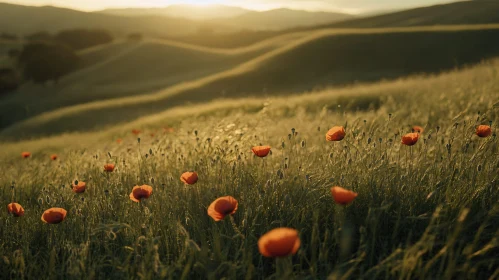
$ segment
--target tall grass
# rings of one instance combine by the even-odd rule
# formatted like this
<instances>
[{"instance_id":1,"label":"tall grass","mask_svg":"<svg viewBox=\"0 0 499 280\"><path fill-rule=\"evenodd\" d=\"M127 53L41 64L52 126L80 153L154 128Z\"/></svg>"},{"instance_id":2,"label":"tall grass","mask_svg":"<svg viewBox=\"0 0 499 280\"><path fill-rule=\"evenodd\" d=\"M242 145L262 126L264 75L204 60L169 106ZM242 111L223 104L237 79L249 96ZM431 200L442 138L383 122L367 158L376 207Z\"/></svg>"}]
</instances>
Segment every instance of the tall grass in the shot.
<instances>
[{"instance_id":1,"label":"tall grass","mask_svg":"<svg viewBox=\"0 0 499 280\"><path fill-rule=\"evenodd\" d=\"M0 199L4 205L13 201L23 204L26 216L15 218L0 211L0 276L7 278L76 279L80 278L113 279L279 279L288 278L311 279L496 279L499 275L499 245L498 140L495 134L487 138L478 138L473 131L477 124L492 124L495 133L499 116L498 101L497 65L484 65L473 70L394 87L378 99L367 97L350 103L358 105L342 107L344 99L328 98L327 94L303 97L291 103L267 102L254 110L216 114L221 110L132 124L143 131L139 139L128 132L130 126L101 135L100 142L76 143L66 142L60 147L36 151L30 159L6 156L0 164ZM281 225L299 230L302 246L295 256L277 260L261 257L257 247L258 237ZM229 219L216 223L205 213L208 206L216 197L231 195L240 202L233 223ZM333 185L339 185L360 194L352 204L345 207L334 204L329 191ZM51 207L62 207L68 210L67 220L57 225L46 225L40 219L41 213ZM134 185L150 184L154 189L151 198L135 204L128 197ZM411 148L400 144L401 135L410 131L412 125L422 125L425 129L418 143ZM324 134L332 125L345 125L348 136L341 142L327 143ZM201 177L196 185L186 186L179 181L180 174L194 169ZM258 144L272 145L272 154L265 158L255 158L249 149ZM75 195L69 185L75 180L87 182L87 192ZM117 169L112 173L102 172L105 163L116 163ZM163 134L161 128L166 125L175 127L175 132ZM59 161L50 161L48 154L59 152ZM115 143L117 137L123 138L123 144Z\"/></svg>"}]
</instances>

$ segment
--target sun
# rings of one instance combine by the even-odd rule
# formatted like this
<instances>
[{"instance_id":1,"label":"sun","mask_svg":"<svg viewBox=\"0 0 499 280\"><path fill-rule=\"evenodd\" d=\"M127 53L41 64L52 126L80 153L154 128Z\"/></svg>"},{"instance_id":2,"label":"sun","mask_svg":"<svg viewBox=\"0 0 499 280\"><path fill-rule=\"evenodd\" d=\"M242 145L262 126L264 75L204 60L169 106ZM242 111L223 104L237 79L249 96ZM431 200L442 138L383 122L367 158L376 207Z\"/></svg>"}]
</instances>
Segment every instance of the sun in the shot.
<instances>
[{"instance_id":1,"label":"sun","mask_svg":"<svg viewBox=\"0 0 499 280\"><path fill-rule=\"evenodd\" d=\"M209 6L218 4L222 4L227 3L227 1L215 0L179 0L177 1L166 0L162 1L164 5L179 4L187 5L202 6Z\"/></svg>"}]
</instances>

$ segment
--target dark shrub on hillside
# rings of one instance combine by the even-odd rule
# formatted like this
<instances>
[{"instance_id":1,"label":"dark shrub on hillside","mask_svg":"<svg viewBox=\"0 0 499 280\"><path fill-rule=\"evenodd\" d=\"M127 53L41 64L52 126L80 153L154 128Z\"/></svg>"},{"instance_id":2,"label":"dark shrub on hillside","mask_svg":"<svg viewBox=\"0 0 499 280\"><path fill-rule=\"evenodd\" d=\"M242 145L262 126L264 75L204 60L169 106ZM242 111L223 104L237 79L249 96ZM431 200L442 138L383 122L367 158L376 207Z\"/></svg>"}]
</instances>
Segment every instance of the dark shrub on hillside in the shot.
<instances>
[{"instance_id":1,"label":"dark shrub on hillside","mask_svg":"<svg viewBox=\"0 0 499 280\"><path fill-rule=\"evenodd\" d=\"M19 65L22 70L25 79L34 81L36 83L43 83L49 81L53 81L57 82L59 78L79 68L81 64L81 60L72 49L64 45L51 43L40 43L32 43L25 45L18 58Z\"/></svg>"},{"instance_id":2,"label":"dark shrub on hillside","mask_svg":"<svg viewBox=\"0 0 499 280\"><path fill-rule=\"evenodd\" d=\"M65 44L75 50L79 50L107 43L112 42L113 38L109 32L102 30L100 30L72 29L74 30L68 30L62 31L58 33L54 36L54 40L60 43Z\"/></svg>"},{"instance_id":3,"label":"dark shrub on hillside","mask_svg":"<svg viewBox=\"0 0 499 280\"><path fill-rule=\"evenodd\" d=\"M52 41L53 39L52 35L50 33L43 31L41 32L37 32L26 36L25 39L29 41Z\"/></svg>"},{"instance_id":4,"label":"dark shrub on hillside","mask_svg":"<svg viewBox=\"0 0 499 280\"><path fill-rule=\"evenodd\" d=\"M13 69L7 68L0 68L0 96L1 96L14 90L17 89L21 82L21 78L19 74Z\"/></svg>"},{"instance_id":5,"label":"dark shrub on hillside","mask_svg":"<svg viewBox=\"0 0 499 280\"><path fill-rule=\"evenodd\" d=\"M14 34L6 33L1 33L0 35L0 39L6 40L10 40L15 41L13 40L18 40L18 36Z\"/></svg>"},{"instance_id":6,"label":"dark shrub on hillside","mask_svg":"<svg viewBox=\"0 0 499 280\"><path fill-rule=\"evenodd\" d=\"M143 39L143 35L140 33L132 33L127 36L127 37L129 41L141 41Z\"/></svg>"},{"instance_id":7,"label":"dark shrub on hillside","mask_svg":"<svg viewBox=\"0 0 499 280\"><path fill-rule=\"evenodd\" d=\"M16 58L20 55L21 51L18 49L10 49L7 54L9 58Z\"/></svg>"}]
</instances>

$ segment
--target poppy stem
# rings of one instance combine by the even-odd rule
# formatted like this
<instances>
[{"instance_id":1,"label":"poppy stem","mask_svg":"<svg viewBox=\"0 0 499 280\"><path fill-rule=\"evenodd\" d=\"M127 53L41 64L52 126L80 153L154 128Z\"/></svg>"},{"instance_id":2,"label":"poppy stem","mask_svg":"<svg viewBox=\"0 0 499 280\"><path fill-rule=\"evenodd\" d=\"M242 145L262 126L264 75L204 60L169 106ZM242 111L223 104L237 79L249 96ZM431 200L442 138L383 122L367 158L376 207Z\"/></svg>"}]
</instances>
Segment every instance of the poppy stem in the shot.
<instances>
[{"instance_id":1,"label":"poppy stem","mask_svg":"<svg viewBox=\"0 0 499 280\"><path fill-rule=\"evenodd\" d=\"M235 221L232 215L229 215L230 221L233 228L236 233L237 233L244 241L245 237L239 229L235 222Z\"/></svg>"},{"instance_id":2,"label":"poppy stem","mask_svg":"<svg viewBox=\"0 0 499 280\"><path fill-rule=\"evenodd\" d=\"M290 276L290 271L292 271L292 265L290 257L286 257L280 257L276 258L276 279L284 279Z\"/></svg>"}]
</instances>

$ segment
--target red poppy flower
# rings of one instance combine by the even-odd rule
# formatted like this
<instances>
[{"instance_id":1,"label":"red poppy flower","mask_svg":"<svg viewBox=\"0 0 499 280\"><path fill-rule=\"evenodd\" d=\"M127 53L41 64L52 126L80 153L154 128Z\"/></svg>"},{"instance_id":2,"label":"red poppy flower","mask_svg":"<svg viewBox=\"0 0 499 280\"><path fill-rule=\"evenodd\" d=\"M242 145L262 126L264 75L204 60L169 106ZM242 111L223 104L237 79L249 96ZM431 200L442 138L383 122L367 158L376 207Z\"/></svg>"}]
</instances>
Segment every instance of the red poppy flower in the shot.
<instances>
[{"instance_id":1,"label":"red poppy flower","mask_svg":"<svg viewBox=\"0 0 499 280\"><path fill-rule=\"evenodd\" d=\"M220 221L224 219L227 215L232 215L237 211L238 207L238 201L234 198L231 196L224 196L226 197L221 197L212 202L208 208L207 212L209 216L213 218L216 221Z\"/></svg>"},{"instance_id":2,"label":"red poppy flower","mask_svg":"<svg viewBox=\"0 0 499 280\"><path fill-rule=\"evenodd\" d=\"M261 237L258 242L259 251L263 256L268 257L283 257L296 254L300 246L301 242L299 238L297 230L290 228L278 228L268 232Z\"/></svg>"},{"instance_id":3,"label":"red poppy flower","mask_svg":"<svg viewBox=\"0 0 499 280\"><path fill-rule=\"evenodd\" d=\"M409 133L403 136L402 137L402 144L409 146L412 146L416 144L419 138L419 133Z\"/></svg>"},{"instance_id":4,"label":"red poppy flower","mask_svg":"<svg viewBox=\"0 0 499 280\"><path fill-rule=\"evenodd\" d=\"M66 210L62 208L50 208L43 213L41 219L44 222L50 224L57 224L62 222L65 218L67 214Z\"/></svg>"},{"instance_id":5,"label":"red poppy flower","mask_svg":"<svg viewBox=\"0 0 499 280\"><path fill-rule=\"evenodd\" d=\"M57 160L58 156L55 154L54 154L50 156L51 160L54 160L52 161Z\"/></svg>"},{"instance_id":6,"label":"red poppy flower","mask_svg":"<svg viewBox=\"0 0 499 280\"><path fill-rule=\"evenodd\" d=\"M115 168L115 165L113 164L108 164L104 165L104 171L109 172L113 172Z\"/></svg>"},{"instance_id":7,"label":"red poppy flower","mask_svg":"<svg viewBox=\"0 0 499 280\"><path fill-rule=\"evenodd\" d=\"M345 130L343 126L336 126L332 128L326 133L326 140L329 141L339 141L343 140L346 134Z\"/></svg>"},{"instance_id":8,"label":"red poppy flower","mask_svg":"<svg viewBox=\"0 0 499 280\"><path fill-rule=\"evenodd\" d=\"M186 172L181 175L180 180L186 184L187 184L191 185L196 183L198 180L198 174L195 172Z\"/></svg>"},{"instance_id":9,"label":"red poppy flower","mask_svg":"<svg viewBox=\"0 0 499 280\"><path fill-rule=\"evenodd\" d=\"M81 181L79 181L78 184L74 184L73 182L72 188L73 192L77 193L81 193L85 192L86 188L86 183Z\"/></svg>"},{"instance_id":10,"label":"red poppy flower","mask_svg":"<svg viewBox=\"0 0 499 280\"><path fill-rule=\"evenodd\" d=\"M483 138L486 137L490 136L492 134L492 130L490 126L486 125L479 125L476 130L476 135Z\"/></svg>"},{"instance_id":11,"label":"red poppy flower","mask_svg":"<svg viewBox=\"0 0 499 280\"><path fill-rule=\"evenodd\" d=\"M331 193L335 202L339 204L346 205L352 202L358 195L357 193L350 191L338 186L336 186L331 188Z\"/></svg>"},{"instance_id":12,"label":"red poppy flower","mask_svg":"<svg viewBox=\"0 0 499 280\"><path fill-rule=\"evenodd\" d=\"M24 215L24 209L20 204L16 203L11 203L7 205L7 209L9 213L13 215L15 217L20 217Z\"/></svg>"},{"instance_id":13,"label":"red poppy flower","mask_svg":"<svg viewBox=\"0 0 499 280\"><path fill-rule=\"evenodd\" d=\"M142 132L141 131L137 129L133 129L132 132L133 134L137 136L138 135Z\"/></svg>"},{"instance_id":14,"label":"red poppy flower","mask_svg":"<svg viewBox=\"0 0 499 280\"><path fill-rule=\"evenodd\" d=\"M23 158L29 158L31 155L31 153L29 152L22 152L21 154Z\"/></svg>"},{"instance_id":15,"label":"red poppy flower","mask_svg":"<svg viewBox=\"0 0 499 280\"><path fill-rule=\"evenodd\" d=\"M149 198L152 194L153 189L152 188L151 186L147 185L143 185L141 186L135 186L129 196L132 201L136 202L140 202L142 200L140 199L145 199Z\"/></svg>"},{"instance_id":16,"label":"red poppy flower","mask_svg":"<svg viewBox=\"0 0 499 280\"><path fill-rule=\"evenodd\" d=\"M252 148L252 151L256 156L261 157L266 157L269 153L271 149L271 147L269 146L256 146Z\"/></svg>"}]
</instances>

